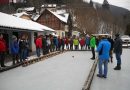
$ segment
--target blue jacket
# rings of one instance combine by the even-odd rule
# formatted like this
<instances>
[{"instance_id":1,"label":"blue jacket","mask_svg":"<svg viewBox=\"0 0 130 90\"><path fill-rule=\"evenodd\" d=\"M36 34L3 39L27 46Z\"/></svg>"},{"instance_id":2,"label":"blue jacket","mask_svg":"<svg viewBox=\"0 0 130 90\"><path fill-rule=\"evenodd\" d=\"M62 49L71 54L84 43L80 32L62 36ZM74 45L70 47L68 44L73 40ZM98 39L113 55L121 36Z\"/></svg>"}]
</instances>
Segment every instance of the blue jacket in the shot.
<instances>
[{"instance_id":1,"label":"blue jacket","mask_svg":"<svg viewBox=\"0 0 130 90\"><path fill-rule=\"evenodd\" d=\"M56 37L55 36L53 40L54 44L54 45L58 46L58 38Z\"/></svg>"},{"instance_id":2,"label":"blue jacket","mask_svg":"<svg viewBox=\"0 0 130 90\"><path fill-rule=\"evenodd\" d=\"M106 39L104 39L100 41L96 51L99 53L102 47L103 49L102 48L102 53L103 54L99 55L99 60L109 60L109 53L111 46L110 42Z\"/></svg>"},{"instance_id":3,"label":"blue jacket","mask_svg":"<svg viewBox=\"0 0 130 90\"><path fill-rule=\"evenodd\" d=\"M13 41L11 44L11 53L14 54L18 54L19 52L19 45L17 41Z\"/></svg>"},{"instance_id":4,"label":"blue jacket","mask_svg":"<svg viewBox=\"0 0 130 90\"><path fill-rule=\"evenodd\" d=\"M90 37L86 37L86 45L89 45L90 43Z\"/></svg>"}]
</instances>

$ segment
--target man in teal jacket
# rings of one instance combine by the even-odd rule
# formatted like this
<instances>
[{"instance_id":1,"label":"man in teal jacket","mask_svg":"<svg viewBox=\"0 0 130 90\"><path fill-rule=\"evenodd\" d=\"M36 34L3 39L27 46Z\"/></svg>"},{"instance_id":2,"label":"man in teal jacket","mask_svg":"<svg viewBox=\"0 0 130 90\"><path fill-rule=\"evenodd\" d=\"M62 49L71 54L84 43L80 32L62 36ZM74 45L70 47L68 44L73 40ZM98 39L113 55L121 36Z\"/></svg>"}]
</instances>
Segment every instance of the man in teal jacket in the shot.
<instances>
[{"instance_id":1,"label":"man in teal jacket","mask_svg":"<svg viewBox=\"0 0 130 90\"><path fill-rule=\"evenodd\" d=\"M92 52L92 58L90 59L94 60L95 58L95 53L96 41L95 36L91 35L90 44L90 45Z\"/></svg>"},{"instance_id":2,"label":"man in teal jacket","mask_svg":"<svg viewBox=\"0 0 130 90\"><path fill-rule=\"evenodd\" d=\"M99 53L99 59L98 57L99 61L98 65L99 67L99 74L97 74L98 77L102 77L107 78L108 66L109 56L110 58L109 53L111 46L110 42L105 38L107 37L102 37L102 40L100 41L96 51ZM102 66L104 63L104 71L103 69L104 73L102 73Z\"/></svg>"}]
</instances>

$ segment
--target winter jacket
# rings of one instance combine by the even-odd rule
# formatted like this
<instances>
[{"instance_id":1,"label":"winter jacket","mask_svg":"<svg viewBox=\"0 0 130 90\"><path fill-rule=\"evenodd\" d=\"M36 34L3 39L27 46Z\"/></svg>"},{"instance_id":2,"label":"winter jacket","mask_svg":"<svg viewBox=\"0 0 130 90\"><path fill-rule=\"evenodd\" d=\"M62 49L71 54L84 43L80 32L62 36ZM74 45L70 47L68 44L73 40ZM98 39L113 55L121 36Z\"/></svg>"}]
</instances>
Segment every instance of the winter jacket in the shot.
<instances>
[{"instance_id":1,"label":"winter jacket","mask_svg":"<svg viewBox=\"0 0 130 90\"><path fill-rule=\"evenodd\" d=\"M56 37L53 38L54 45L58 46L58 38Z\"/></svg>"},{"instance_id":2,"label":"winter jacket","mask_svg":"<svg viewBox=\"0 0 130 90\"><path fill-rule=\"evenodd\" d=\"M69 43L69 39L67 37L65 40L65 44L68 45Z\"/></svg>"},{"instance_id":3,"label":"winter jacket","mask_svg":"<svg viewBox=\"0 0 130 90\"><path fill-rule=\"evenodd\" d=\"M104 39L100 41L96 51L99 53L102 49L102 51L100 55L99 54L99 59L102 60L109 60L109 53L111 46L110 42L106 39Z\"/></svg>"},{"instance_id":4,"label":"winter jacket","mask_svg":"<svg viewBox=\"0 0 130 90\"><path fill-rule=\"evenodd\" d=\"M38 38L37 37L36 41L35 45L36 43L36 48L42 48L42 38Z\"/></svg>"},{"instance_id":5,"label":"winter jacket","mask_svg":"<svg viewBox=\"0 0 130 90\"><path fill-rule=\"evenodd\" d=\"M45 49L46 49L47 45L47 40L44 36L44 38L42 38L42 48Z\"/></svg>"},{"instance_id":6,"label":"winter jacket","mask_svg":"<svg viewBox=\"0 0 130 90\"><path fill-rule=\"evenodd\" d=\"M90 47L94 47L94 49L96 45L96 41L95 37L92 37L90 40Z\"/></svg>"},{"instance_id":7,"label":"winter jacket","mask_svg":"<svg viewBox=\"0 0 130 90\"><path fill-rule=\"evenodd\" d=\"M74 45L79 45L79 40L78 39L74 39L73 42Z\"/></svg>"},{"instance_id":8,"label":"winter jacket","mask_svg":"<svg viewBox=\"0 0 130 90\"><path fill-rule=\"evenodd\" d=\"M114 46L114 53L118 53L122 54L122 43L123 43L121 39L118 37L115 39Z\"/></svg>"},{"instance_id":9,"label":"winter jacket","mask_svg":"<svg viewBox=\"0 0 130 90\"><path fill-rule=\"evenodd\" d=\"M73 46L73 39L70 39L70 45Z\"/></svg>"},{"instance_id":10,"label":"winter jacket","mask_svg":"<svg viewBox=\"0 0 130 90\"><path fill-rule=\"evenodd\" d=\"M19 49L21 50L22 49L26 49L27 48L26 44L26 40L21 39L20 41L19 39Z\"/></svg>"},{"instance_id":11,"label":"winter jacket","mask_svg":"<svg viewBox=\"0 0 130 90\"><path fill-rule=\"evenodd\" d=\"M13 41L11 45L11 53L14 54L18 54L19 52L19 45L17 41Z\"/></svg>"},{"instance_id":12,"label":"winter jacket","mask_svg":"<svg viewBox=\"0 0 130 90\"><path fill-rule=\"evenodd\" d=\"M7 50L6 43L4 39L0 39L0 52L5 52Z\"/></svg>"},{"instance_id":13,"label":"winter jacket","mask_svg":"<svg viewBox=\"0 0 130 90\"><path fill-rule=\"evenodd\" d=\"M83 39L80 40L80 45L83 46L85 45L85 40Z\"/></svg>"},{"instance_id":14,"label":"winter jacket","mask_svg":"<svg viewBox=\"0 0 130 90\"><path fill-rule=\"evenodd\" d=\"M88 45L90 44L90 37L86 37L86 41L85 39L86 45Z\"/></svg>"}]
</instances>

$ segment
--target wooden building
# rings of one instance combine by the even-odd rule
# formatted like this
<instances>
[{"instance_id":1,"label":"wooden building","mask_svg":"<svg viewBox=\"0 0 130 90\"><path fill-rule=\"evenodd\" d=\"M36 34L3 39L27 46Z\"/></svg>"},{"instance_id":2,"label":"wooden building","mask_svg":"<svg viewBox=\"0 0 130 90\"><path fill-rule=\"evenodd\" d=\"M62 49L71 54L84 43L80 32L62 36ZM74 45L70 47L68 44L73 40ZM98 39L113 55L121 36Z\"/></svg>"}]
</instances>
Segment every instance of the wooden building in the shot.
<instances>
[{"instance_id":1,"label":"wooden building","mask_svg":"<svg viewBox=\"0 0 130 90\"><path fill-rule=\"evenodd\" d=\"M55 12L51 11L47 9L45 9L39 16L38 18L37 16L36 22L40 23L41 24L49 27L55 30L56 30L56 34L62 37L69 36L71 31L70 29L71 23L71 21L69 13L65 13L59 14Z\"/></svg>"}]
</instances>

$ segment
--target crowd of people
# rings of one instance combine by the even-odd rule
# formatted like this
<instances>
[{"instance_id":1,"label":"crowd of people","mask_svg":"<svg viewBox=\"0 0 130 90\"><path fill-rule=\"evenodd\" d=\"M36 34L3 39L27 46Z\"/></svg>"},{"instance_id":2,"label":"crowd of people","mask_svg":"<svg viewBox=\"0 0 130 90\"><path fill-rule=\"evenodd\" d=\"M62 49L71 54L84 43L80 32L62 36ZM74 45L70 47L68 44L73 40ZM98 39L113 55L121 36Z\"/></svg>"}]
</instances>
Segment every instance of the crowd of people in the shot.
<instances>
[{"instance_id":1,"label":"crowd of people","mask_svg":"<svg viewBox=\"0 0 130 90\"><path fill-rule=\"evenodd\" d=\"M34 37L34 41L36 48L36 54L38 58L39 56L40 58L41 54L45 55L49 53L49 52L60 51L64 51L65 49L68 50L90 50L90 36L88 35L84 36L86 37L82 37L80 38L75 36L73 37L63 37L48 35L42 36L44 35L40 35L36 37ZM11 40L12 40L10 44L10 49L6 46L9 46L5 40L2 33L1 35L0 33L0 59L1 67L6 67L5 64L4 64L7 51L10 50L10 52L12 59L12 64L14 65L20 62L23 62L28 59L29 54L31 50L30 48L30 44L28 38L28 36L27 35L23 35L19 38L14 35L13 35Z\"/></svg>"},{"instance_id":2,"label":"crowd of people","mask_svg":"<svg viewBox=\"0 0 130 90\"><path fill-rule=\"evenodd\" d=\"M95 60L95 52L98 52L99 66L99 74L97 74L98 77L102 77L106 78L107 76L107 65L109 61L113 62L113 51L114 51L117 61L117 66L113 69L116 70L120 70L121 68L121 62L122 46L122 42L119 36L119 34L116 34L115 37L116 37L115 40L114 40L109 37L103 36L98 38L93 35L89 36L90 35L87 35L83 37L60 37L49 35L44 35L46 36L40 35L36 37L35 37L34 41L36 48L36 54L38 58L39 56L40 58L41 54L45 55L51 52L58 51L71 50L91 50L92 52L92 60ZM28 59L29 53L31 51L29 42L28 37L27 35L22 35L22 37L18 39L15 35L14 36L13 34L11 44L10 42L11 47L10 47L12 59L12 64L15 65L16 63L23 62ZM1 67L6 67L5 64L4 65L6 55L4 54L6 53L8 49L7 48L6 42L4 39L2 34L0 34L0 61ZM104 70L102 70L102 65L104 65ZM103 71L105 72L102 72Z\"/></svg>"}]
</instances>

